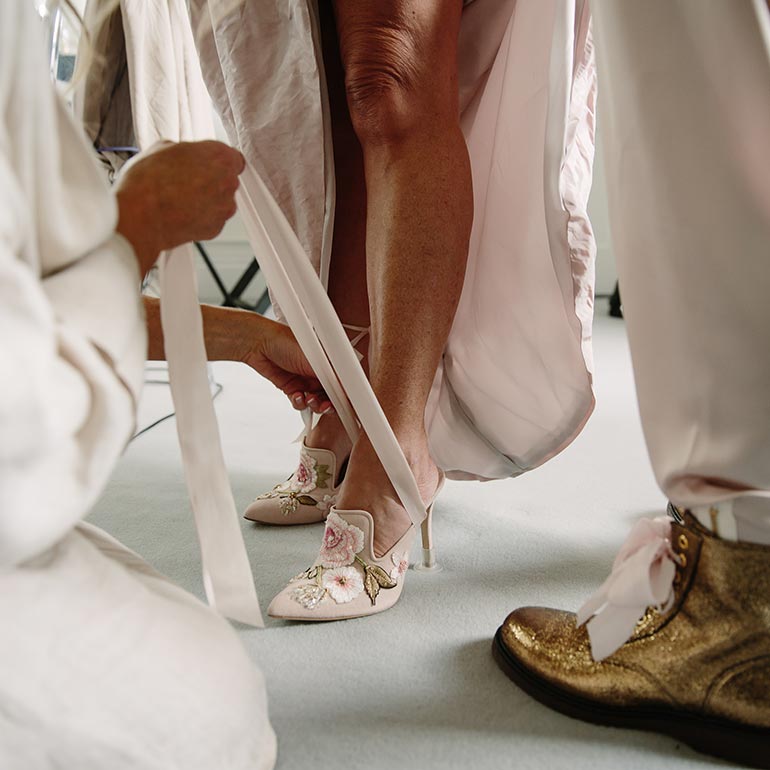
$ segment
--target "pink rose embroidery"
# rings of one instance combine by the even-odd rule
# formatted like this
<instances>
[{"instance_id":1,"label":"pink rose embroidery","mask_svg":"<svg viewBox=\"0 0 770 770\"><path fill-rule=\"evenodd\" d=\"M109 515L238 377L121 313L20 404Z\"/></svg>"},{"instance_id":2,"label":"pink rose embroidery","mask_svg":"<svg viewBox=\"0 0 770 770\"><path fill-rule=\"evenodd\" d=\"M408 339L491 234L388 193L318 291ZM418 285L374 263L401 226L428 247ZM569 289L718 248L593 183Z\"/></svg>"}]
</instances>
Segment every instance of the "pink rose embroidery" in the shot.
<instances>
[{"instance_id":1,"label":"pink rose embroidery","mask_svg":"<svg viewBox=\"0 0 770 770\"><path fill-rule=\"evenodd\" d=\"M347 566L353 563L356 554L362 550L364 545L364 534L361 529L344 521L339 515L333 511L328 515L322 546L320 552L320 562L326 568L331 568Z\"/></svg>"},{"instance_id":2,"label":"pink rose embroidery","mask_svg":"<svg viewBox=\"0 0 770 770\"><path fill-rule=\"evenodd\" d=\"M300 456L300 464L291 482L292 491L302 494L308 493L316 488L318 479L316 469L317 461L305 451L301 449Z\"/></svg>"}]
</instances>

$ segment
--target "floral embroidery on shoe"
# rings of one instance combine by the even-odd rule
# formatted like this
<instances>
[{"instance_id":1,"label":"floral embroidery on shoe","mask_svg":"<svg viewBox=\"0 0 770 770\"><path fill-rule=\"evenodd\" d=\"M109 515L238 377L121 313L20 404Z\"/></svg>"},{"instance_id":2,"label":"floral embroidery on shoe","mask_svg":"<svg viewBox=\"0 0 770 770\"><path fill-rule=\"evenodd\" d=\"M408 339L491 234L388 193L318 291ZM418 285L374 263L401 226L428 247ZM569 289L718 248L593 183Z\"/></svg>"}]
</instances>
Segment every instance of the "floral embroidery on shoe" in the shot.
<instances>
[{"instance_id":1,"label":"floral embroidery on shoe","mask_svg":"<svg viewBox=\"0 0 770 770\"><path fill-rule=\"evenodd\" d=\"M300 463L298 468L288 480L277 485L270 491L257 497L258 500L279 498L279 506L284 517L292 514L302 505L316 507L325 513L330 509L336 499L336 495L326 495L320 500L309 494L315 490L329 489L329 481L331 477L328 464L321 464L303 447L300 451Z\"/></svg>"},{"instance_id":2,"label":"floral embroidery on shoe","mask_svg":"<svg viewBox=\"0 0 770 770\"><path fill-rule=\"evenodd\" d=\"M318 484L317 461L303 448L300 452L300 459L299 466L290 480L290 491L304 494L313 490Z\"/></svg>"},{"instance_id":3,"label":"floral embroidery on shoe","mask_svg":"<svg viewBox=\"0 0 770 770\"><path fill-rule=\"evenodd\" d=\"M364 589L364 582L358 570L351 566L346 566L323 571L321 586L326 590L331 598L338 604L347 603L356 598Z\"/></svg>"},{"instance_id":4,"label":"floral embroidery on shoe","mask_svg":"<svg viewBox=\"0 0 770 770\"><path fill-rule=\"evenodd\" d=\"M352 564L357 555L364 547L364 534L362 530L347 522L333 511L328 516L319 558L321 565L326 568L332 568L346 566Z\"/></svg>"},{"instance_id":5,"label":"floral embroidery on shoe","mask_svg":"<svg viewBox=\"0 0 770 770\"><path fill-rule=\"evenodd\" d=\"M292 593L292 598L305 608L309 610L315 609L326 596L327 590L321 586L316 584L310 584L293 589Z\"/></svg>"},{"instance_id":6,"label":"floral embroidery on shoe","mask_svg":"<svg viewBox=\"0 0 770 770\"><path fill-rule=\"evenodd\" d=\"M291 594L292 598L307 609L315 609L327 595L338 604L350 603L364 591L374 607L381 589L394 589L408 568L408 553L395 553L390 556L395 568L389 574L379 565L368 563L358 555L364 549L364 532L358 527L349 523L332 510L328 517L319 556L319 563L295 576L290 582L307 580L312 582L294 589Z\"/></svg>"},{"instance_id":7,"label":"floral embroidery on shoe","mask_svg":"<svg viewBox=\"0 0 770 770\"><path fill-rule=\"evenodd\" d=\"M301 580L315 580L318 575L319 569L322 569L317 566L313 566L305 570L292 578L289 582L297 582Z\"/></svg>"},{"instance_id":8,"label":"floral embroidery on shoe","mask_svg":"<svg viewBox=\"0 0 770 770\"><path fill-rule=\"evenodd\" d=\"M332 495L325 495L319 502L318 500L317 506L324 514L328 514L329 510L336 504L337 494Z\"/></svg>"},{"instance_id":9,"label":"floral embroidery on shoe","mask_svg":"<svg viewBox=\"0 0 770 770\"><path fill-rule=\"evenodd\" d=\"M293 493L288 494L280 497L279 506L281 511L284 516L288 516L295 512L299 506L300 502L297 495Z\"/></svg>"},{"instance_id":10,"label":"floral embroidery on shoe","mask_svg":"<svg viewBox=\"0 0 770 770\"><path fill-rule=\"evenodd\" d=\"M390 574L391 579L397 581L405 574L409 566L409 554L405 552L403 553L394 552L391 556L394 567Z\"/></svg>"},{"instance_id":11,"label":"floral embroidery on shoe","mask_svg":"<svg viewBox=\"0 0 770 770\"><path fill-rule=\"evenodd\" d=\"M371 565L366 563L357 557L357 561L364 567L364 587L373 607L382 588L389 589L396 587L398 581L390 577L387 572L377 565Z\"/></svg>"}]
</instances>

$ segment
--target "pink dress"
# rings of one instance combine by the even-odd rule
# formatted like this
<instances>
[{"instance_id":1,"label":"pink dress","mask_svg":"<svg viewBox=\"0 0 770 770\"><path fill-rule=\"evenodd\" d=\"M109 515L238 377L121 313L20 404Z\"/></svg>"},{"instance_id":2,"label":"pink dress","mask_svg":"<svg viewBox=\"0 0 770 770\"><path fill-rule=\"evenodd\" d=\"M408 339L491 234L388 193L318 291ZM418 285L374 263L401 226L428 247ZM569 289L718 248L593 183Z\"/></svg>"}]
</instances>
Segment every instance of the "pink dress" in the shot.
<instances>
[{"instance_id":1,"label":"pink dress","mask_svg":"<svg viewBox=\"0 0 770 770\"><path fill-rule=\"evenodd\" d=\"M595 73L588 6L585 0L476 0L464 8L459 47L461 118L472 164L475 215L466 278L457 314L425 414L433 456L450 477L490 479L517 475L544 462L569 444L588 419L594 404L590 345L593 298L594 242L586 212L594 153ZM334 178L330 125L315 4L302 1L248 3L220 18L218 0L194 0L192 4L204 77L232 143L243 151L281 208L324 283L328 275L334 215Z\"/></svg>"}]
</instances>

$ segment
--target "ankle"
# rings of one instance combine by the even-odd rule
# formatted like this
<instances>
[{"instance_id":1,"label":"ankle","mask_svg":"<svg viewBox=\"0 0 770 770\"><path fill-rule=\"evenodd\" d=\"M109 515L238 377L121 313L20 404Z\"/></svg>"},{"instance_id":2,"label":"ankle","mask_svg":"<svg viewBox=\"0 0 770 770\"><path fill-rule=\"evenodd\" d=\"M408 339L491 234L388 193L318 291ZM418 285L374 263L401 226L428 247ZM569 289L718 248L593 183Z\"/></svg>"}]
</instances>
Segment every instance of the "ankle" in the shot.
<instances>
[{"instance_id":1,"label":"ankle","mask_svg":"<svg viewBox=\"0 0 770 770\"><path fill-rule=\"evenodd\" d=\"M423 432L419 434L412 433L406 436L394 431L396 439L410 467L416 472L423 468L435 465L431 457L426 434ZM377 453L367 435L363 431L355 443L354 452L358 461L370 465L379 465L380 463Z\"/></svg>"},{"instance_id":2,"label":"ankle","mask_svg":"<svg viewBox=\"0 0 770 770\"><path fill-rule=\"evenodd\" d=\"M305 442L308 447L331 450L340 462L349 455L352 444L338 416L334 412L321 417L319 421L306 437Z\"/></svg>"},{"instance_id":3,"label":"ankle","mask_svg":"<svg viewBox=\"0 0 770 770\"><path fill-rule=\"evenodd\" d=\"M388 476L367 436L362 433L351 453L350 480L352 488L348 486L353 498L366 489L370 495L374 489L378 496L384 496L397 505L401 504ZM423 500L426 504L433 499L439 482L440 472L430 454L424 433L422 439L406 445L399 443L416 480Z\"/></svg>"}]
</instances>

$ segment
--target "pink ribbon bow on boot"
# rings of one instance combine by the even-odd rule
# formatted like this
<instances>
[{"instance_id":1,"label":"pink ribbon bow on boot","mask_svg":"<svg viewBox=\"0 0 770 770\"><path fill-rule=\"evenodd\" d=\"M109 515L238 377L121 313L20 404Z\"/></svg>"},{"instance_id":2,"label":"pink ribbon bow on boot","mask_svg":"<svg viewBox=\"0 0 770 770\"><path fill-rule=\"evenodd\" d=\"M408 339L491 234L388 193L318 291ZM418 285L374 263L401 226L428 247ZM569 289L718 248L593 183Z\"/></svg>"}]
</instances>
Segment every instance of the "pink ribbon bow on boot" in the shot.
<instances>
[{"instance_id":1,"label":"pink ribbon bow on boot","mask_svg":"<svg viewBox=\"0 0 770 770\"><path fill-rule=\"evenodd\" d=\"M674 598L673 585L678 558L671 547L671 522L666 516L653 519L641 519L636 523L614 562L611 574L596 593L587 600L577 613L578 626L586 623L594 660L600 661L612 654L628 640L648 607L653 606L664 612L670 608Z\"/></svg>"}]
</instances>

